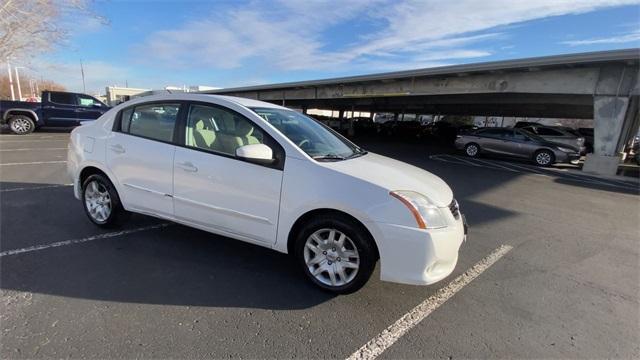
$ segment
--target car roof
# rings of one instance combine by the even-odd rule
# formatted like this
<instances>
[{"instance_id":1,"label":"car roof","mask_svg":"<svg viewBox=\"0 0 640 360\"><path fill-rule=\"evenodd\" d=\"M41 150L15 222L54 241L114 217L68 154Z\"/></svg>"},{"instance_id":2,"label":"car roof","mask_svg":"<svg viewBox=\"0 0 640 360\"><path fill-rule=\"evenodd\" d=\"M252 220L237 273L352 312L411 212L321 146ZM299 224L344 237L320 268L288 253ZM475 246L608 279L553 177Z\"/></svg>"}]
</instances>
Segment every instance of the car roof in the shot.
<instances>
[{"instance_id":1,"label":"car roof","mask_svg":"<svg viewBox=\"0 0 640 360\"><path fill-rule=\"evenodd\" d=\"M284 107L270 103L257 100L239 97L220 95L193 93L168 93L164 94L161 94L138 97L121 104L125 106L135 104L156 101L173 100L202 101L206 102L215 99L232 102L245 107L255 107L279 109L288 109Z\"/></svg>"}]
</instances>

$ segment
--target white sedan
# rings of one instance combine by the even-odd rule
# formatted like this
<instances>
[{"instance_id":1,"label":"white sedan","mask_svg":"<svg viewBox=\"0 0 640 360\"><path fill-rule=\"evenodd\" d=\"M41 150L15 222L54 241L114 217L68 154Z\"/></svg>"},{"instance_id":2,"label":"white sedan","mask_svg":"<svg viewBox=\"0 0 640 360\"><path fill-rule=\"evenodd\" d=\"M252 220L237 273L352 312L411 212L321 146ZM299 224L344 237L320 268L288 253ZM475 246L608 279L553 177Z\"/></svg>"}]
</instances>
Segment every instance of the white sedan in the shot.
<instances>
[{"instance_id":1,"label":"white sedan","mask_svg":"<svg viewBox=\"0 0 640 360\"><path fill-rule=\"evenodd\" d=\"M355 292L366 283L380 259L381 280L418 285L432 284L448 276L457 264L459 248L466 236L466 226L450 187L437 176L416 167L365 151L326 126L298 112L265 102L233 97L193 94L166 94L132 100L113 108L96 121L73 129L68 154L68 172L73 177L75 197L81 201L90 220L98 226L108 227L120 225L129 212L142 213L291 254L310 280L323 289L337 293Z\"/></svg>"}]
</instances>

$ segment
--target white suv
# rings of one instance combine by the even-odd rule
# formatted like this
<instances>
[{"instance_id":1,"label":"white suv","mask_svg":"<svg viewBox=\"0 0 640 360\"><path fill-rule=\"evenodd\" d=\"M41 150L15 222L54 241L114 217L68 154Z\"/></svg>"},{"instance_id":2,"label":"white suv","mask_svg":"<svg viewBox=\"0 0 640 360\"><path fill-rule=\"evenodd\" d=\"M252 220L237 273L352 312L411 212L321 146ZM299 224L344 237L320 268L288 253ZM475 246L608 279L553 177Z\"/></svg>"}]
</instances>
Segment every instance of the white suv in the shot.
<instances>
[{"instance_id":1,"label":"white suv","mask_svg":"<svg viewBox=\"0 0 640 360\"><path fill-rule=\"evenodd\" d=\"M82 201L89 219L98 226L114 226L122 222L128 212L142 213L266 247L293 255L310 280L325 290L340 293L356 291L365 284L380 258L382 280L411 284L431 284L449 275L456 265L459 248L466 235L466 225L449 186L433 174L401 162L367 152L315 120L289 109L260 101L222 96L183 94L167 94L136 99L113 108L95 122L77 128L72 132L68 156L68 170L74 181L75 197Z\"/></svg>"}]
</instances>

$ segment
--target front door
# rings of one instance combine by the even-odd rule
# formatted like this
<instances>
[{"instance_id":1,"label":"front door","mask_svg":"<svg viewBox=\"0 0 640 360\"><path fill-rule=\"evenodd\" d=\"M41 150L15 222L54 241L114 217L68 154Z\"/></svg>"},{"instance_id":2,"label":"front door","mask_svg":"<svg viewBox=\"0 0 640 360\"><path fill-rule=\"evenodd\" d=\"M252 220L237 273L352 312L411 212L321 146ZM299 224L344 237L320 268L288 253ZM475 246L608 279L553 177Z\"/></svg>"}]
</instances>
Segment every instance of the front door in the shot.
<instances>
[{"instance_id":1,"label":"front door","mask_svg":"<svg viewBox=\"0 0 640 360\"><path fill-rule=\"evenodd\" d=\"M88 95L78 94L77 97L78 106L77 113L78 121L88 121L95 120L103 114L108 108L102 103L96 99Z\"/></svg>"},{"instance_id":2,"label":"front door","mask_svg":"<svg viewBox=\"0 0 640 360\"><path fill-rule=\"evenodd\" d=\"M275 243L283 171L276 165L267 166L253 163L236 158L235 151L238 147L251 144L264 143L271 147L275 152L282 151L280 146L255 124L245 117L229 109L212 105L202 105L194 104L190 107L181 136L184 147L177 147L175 154L174 169L174 206L176 219L220 233L245 240L267 243Z\"/></svg>"},{"instance_id":3,"label":"front door","mask_svg":"<svg viewBox=\"0 0 640 360\"><path fill-rule=\"evenodd\" d=\"M175 128L181 104L173 103L156 103L140 105L125 109L120 114L115 127L118 130L113 132L107 143L107 164L120 185L120 196L125 208L145 213L167 217L173 217L173 159L176 148L173 144Z\"/></svg>"}]
</instances>

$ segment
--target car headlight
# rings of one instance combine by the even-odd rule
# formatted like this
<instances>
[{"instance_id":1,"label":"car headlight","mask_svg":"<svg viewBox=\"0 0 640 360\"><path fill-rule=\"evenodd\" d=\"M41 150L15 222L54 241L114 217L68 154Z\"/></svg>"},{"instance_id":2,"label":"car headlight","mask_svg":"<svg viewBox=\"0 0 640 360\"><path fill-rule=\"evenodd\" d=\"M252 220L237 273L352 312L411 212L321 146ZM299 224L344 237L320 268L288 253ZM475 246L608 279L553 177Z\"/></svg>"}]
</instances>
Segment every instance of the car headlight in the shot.
<instances>
[{"instance_id":1,"label":"car headlight","mask_svg":"<svg viewBox=\"0 0 640 360\"><path fill-rule=\"evenodd\" d=\"M398 199L410 210L416 221L419 228L424 229L433 229L446 227L447 223L445 215L442 213L442 209L433 204L427 197L417 192L401 190L399 191L391 191L390 195Z\"/></svg>"},{"instance_id":2,"label":"car headlight","mask_svg":"<svg viewBox=\"0 0 640 360\"><path fill-rule=\"evenodd\" d=\"M557 149L563 152L570 153L577 152L574 150L569 148L561 147L557 147Z\"/></svg>"}]
</instances>

